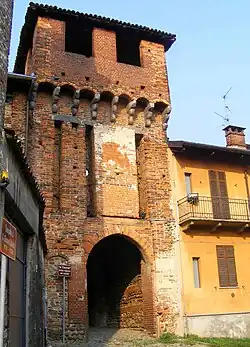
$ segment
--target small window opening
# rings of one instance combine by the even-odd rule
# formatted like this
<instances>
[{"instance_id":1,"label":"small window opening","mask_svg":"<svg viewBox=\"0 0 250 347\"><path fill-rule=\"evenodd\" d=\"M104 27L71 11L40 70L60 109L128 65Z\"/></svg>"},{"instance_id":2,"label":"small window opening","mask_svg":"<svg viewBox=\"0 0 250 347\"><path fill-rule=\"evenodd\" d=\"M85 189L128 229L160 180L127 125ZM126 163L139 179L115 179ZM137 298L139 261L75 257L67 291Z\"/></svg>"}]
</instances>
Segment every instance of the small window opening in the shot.
<instances>
[{"instance_id":1,"label":"small window opening","mask_svg":"<svg viewBox=\"0 0 250 347\"><path fill-rule=\"evenodd\" d=\"M66 22L65 41L65 51L78 54L83 55L87 57L91 57L92 55L92 28L87 27L83 25L82 21L78 20L73 20L75 21L70 21Z\"/></svg>"},{"instance_id":2,"label":"small window opening","mask_svg":"<svg viewBox=\"0 0 250 347\"><path fill-rule=\"evenodd\" d=\"M199 288L201 287L200 282L200 271L199 267L200 258L196 257L193 257L192 259L193 263L193 267L194 281L194 286L195 288Z\"/></svg>"},{"instance_id":3,"label":"small window opening","mask_svg":"<svg viewBox=\"0 0 250 347\"><path fill-rule=\"evenodd\" d=\"M128 36L124 34L118 33L116 33L116 41L117 57L117 61L120 63L128 64L136 66L141 66L140 57L140 40L137 39L132 36Z\"/></svg>"},{"instance_id":4,"label":"small window opening","mask_svg":"<svg viewBox=\"0 0 250 347\"><path fill-rule=\"evenodd\" d=\"M192 193L191 177L191 173L189 173L185 172L185 178L186 192L187 196Z\"/></svg>"}]
</instances>

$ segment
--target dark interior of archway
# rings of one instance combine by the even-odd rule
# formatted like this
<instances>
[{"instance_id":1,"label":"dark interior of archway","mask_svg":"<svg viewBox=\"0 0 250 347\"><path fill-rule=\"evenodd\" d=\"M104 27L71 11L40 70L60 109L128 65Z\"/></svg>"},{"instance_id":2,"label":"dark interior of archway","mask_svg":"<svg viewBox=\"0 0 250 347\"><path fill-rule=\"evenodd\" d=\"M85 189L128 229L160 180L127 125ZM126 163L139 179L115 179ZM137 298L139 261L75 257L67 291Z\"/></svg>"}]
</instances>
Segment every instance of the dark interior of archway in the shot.
<instances>
[{"instance_id":1,"label":"dark interior of archway","mask_svg":"<svg viewBox=\"0 0 250 347\"><path fill-rule=\"evenodd\" d=\"M139 328L143 328L143 304L142 293L141 270L141 254L138 248L128 240L120 236L114 235L104 239L97 244L90 253L87 265L89 325L94 327Z\"/></svg>"}]
</instances>

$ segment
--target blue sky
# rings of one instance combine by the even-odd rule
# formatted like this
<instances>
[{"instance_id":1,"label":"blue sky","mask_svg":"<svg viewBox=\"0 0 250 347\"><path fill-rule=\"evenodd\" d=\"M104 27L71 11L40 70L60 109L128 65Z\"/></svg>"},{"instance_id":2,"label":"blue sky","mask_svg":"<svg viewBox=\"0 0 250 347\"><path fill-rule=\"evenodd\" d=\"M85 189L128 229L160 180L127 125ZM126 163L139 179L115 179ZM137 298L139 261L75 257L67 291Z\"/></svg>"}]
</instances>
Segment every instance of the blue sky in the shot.
<instances>
[{"instance_id":1,"label":"blue sky","mask_svg":"<svg viewBox=\"0 0 250 347\"><path fill-rule=\"evenodd\" d=\"M228 96L227 102L232 112L231 120L232 124L246 127L247 140L250 142L250 97L250 46L249 42L250 24L249 18L250 10L250 0L137 0L104 0L87 1L83 0L46 0L39 3L54 5L83 12L98 14L171 32L177 34L177 40L170 50L167 55L167 61L172 104L173 109L169 125L168 136L172 139L177 139L221 145L225 143L222 127L223 121L214 111L224 115L224 105L222 97L231 86L232 88ZM20 33L29 0L15 0L9 71L13 68Z\"/></svg>"}]
</instances>

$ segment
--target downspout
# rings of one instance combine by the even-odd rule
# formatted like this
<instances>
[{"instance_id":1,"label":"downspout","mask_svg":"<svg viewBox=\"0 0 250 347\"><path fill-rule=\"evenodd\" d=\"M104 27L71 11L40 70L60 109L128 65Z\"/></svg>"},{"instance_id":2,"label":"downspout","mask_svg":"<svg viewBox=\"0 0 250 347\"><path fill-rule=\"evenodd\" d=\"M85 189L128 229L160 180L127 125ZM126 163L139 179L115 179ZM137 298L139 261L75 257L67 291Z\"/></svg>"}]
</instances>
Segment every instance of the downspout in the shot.
<instances>
[{"instance_id":1,"label":"downspout","mask_svg":"<svg viewBox=\"0 0 250 347\"><path fill-rule=\"evenodd\" d=\"M28 98L26 105L26 109L25 126L25 138L24 153L25 157L27 157L28 147L28 141L29 125L29 100Z\"/></svg>"},{"instance_id":2,"label":"downspout","mask_svg":"<svg viewBox=\"0 0 250 347\"><path fill-rule=\"evenodd\" d=\"M250 193L249 188L248 177L248 173L247 168L244 172L244 176L246 188L248 203L248 216L249 218L250 204Z\"/></svg>"}]
</instances>

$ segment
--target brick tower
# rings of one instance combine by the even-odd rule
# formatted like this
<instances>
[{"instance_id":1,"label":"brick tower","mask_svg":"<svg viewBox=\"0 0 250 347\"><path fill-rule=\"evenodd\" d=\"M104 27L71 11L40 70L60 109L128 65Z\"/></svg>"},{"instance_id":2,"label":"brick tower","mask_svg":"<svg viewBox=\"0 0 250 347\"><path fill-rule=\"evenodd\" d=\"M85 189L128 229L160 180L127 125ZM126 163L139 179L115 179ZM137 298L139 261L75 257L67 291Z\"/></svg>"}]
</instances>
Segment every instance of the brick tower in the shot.
<instances>
[{"instance_id":1,"label":"brick tower","mask_svg":"<svg viewBox=\"0 0 250 347\"><path fill-rule=\"evenodd\" d=\"M31 3L28 9L24 26L22 30L15 68L15 72L21 74L35 74L36 80L28 96L29 106L27 111L27 95L21 90L15 93L8 123L19 135L25 148L29 162L46 199L46 207L44 223L49 251L46 268L48 307L48 333L51 340L61 339L62 295L62 279L57 276L58 264L71 264L72 273L67 282L66 324L66 339L84 339L89 326L139 328L158 334L164 330L178 331L180 306L177 253L175 249L176 227L171 206L171 184L169 179L167 149L165 132L170 111L170 102L165 57L165 53L175 40L175 35L106 18Z\"/></svg>"}]
</instances>

